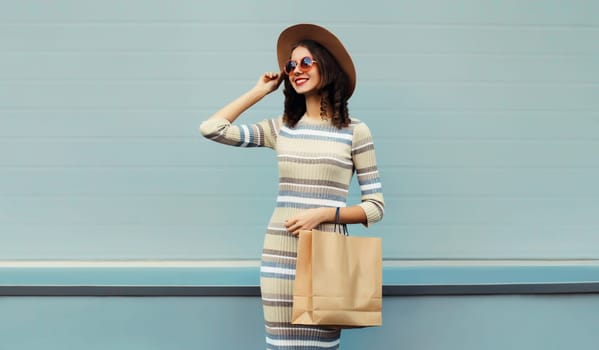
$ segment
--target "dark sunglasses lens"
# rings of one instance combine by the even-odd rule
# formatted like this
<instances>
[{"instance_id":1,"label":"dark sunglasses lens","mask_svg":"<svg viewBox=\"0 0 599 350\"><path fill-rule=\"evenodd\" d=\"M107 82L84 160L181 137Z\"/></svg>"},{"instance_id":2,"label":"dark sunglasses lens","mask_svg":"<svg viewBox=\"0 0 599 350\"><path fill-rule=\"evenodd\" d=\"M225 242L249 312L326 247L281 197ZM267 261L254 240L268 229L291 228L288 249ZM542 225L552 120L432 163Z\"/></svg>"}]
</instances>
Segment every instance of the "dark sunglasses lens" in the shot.
<instances>
[{"instance_id":1,"label":"dark sunglasses lens","mask_svg":"<svg viewBox=\"0 0 599 350\"><path fill-rule=\"evenodd\" d=\"M288 75L289 74L295 69L296 65L297 64L293 61L289 61L285 66L285 71Z\"/></svg>"},{"instance_id":2,"label":"dark sunglasses lens","mask_svg":"<svg viewBox=\"0 0 599 350\"><path fill-rule=\"evenodd\" d=\"M301 61L300 66L302 69L306 69L311 67L313 63L312 59L309 57L304 57Z\"/></svg>"}]
</instances>

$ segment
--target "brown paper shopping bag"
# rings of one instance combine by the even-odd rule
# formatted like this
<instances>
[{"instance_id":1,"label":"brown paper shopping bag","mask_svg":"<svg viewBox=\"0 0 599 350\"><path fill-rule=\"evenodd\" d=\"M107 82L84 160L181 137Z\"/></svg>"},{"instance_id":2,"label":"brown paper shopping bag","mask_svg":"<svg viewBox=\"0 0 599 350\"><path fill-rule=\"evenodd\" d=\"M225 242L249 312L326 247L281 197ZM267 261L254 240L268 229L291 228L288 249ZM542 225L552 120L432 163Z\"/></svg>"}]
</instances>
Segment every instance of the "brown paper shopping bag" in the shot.
<instances>
[{"instance_id":1,"label":"brown paper shopping bag","mask_svg":"<svg viewBox=\"0 0 599 350\"><path fill-rule=\"evenodd\" d=\"M382 325L382 246L380 238L362 237L352 237L337 233L313 230L309 231L301 231L299 236L293 299L292 324L333 326L343 328L378 326Z\"/></svg>"}]
</instances>

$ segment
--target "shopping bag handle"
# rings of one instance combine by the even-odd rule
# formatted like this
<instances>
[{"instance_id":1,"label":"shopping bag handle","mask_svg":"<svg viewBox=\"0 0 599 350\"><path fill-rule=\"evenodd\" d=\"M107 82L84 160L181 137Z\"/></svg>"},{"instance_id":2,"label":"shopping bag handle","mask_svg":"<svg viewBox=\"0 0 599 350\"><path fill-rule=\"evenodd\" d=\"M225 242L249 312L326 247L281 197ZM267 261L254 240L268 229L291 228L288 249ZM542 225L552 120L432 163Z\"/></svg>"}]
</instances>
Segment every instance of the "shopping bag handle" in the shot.
<instances>
[{"instance_id":1,"label":"shopping bag handle","mask_svg":"<svg viewBox=\"0 0 599 350\"><path fill-rule=\"evenodd\" d=\"M337 207L336 209L335 220L334 231L344 235L347 236L348 236L347 224L341 224L340 221L340 207Z\"/></svg>"}]
</instances>

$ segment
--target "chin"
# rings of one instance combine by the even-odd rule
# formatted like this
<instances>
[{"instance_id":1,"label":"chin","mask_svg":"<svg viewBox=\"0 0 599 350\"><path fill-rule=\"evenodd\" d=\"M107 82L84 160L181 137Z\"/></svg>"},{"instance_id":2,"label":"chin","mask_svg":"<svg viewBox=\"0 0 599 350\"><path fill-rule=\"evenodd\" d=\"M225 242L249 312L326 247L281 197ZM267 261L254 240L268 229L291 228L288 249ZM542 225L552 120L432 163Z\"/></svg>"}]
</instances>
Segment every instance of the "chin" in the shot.
<instances>
[{"instance_id":1,"label":"chin","mask_svg":"<svg viewBox=\"0 0 599 350\"><path fill-rule=\"evenodd\" d=\"M315 87L310 87L302 86L300 87L294 87L295 91L299 94L304 95L309 95L313 94L317 92L317 88Z\"/></svg>"}]
</instances>

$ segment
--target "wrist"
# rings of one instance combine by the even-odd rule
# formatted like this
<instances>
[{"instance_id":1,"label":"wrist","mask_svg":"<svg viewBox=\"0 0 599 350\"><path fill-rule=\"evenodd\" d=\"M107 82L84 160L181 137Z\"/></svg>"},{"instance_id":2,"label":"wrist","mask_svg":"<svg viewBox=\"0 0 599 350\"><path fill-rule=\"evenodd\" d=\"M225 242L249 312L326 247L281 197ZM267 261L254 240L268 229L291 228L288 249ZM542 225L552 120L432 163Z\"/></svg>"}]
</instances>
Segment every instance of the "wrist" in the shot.
<instances>
[{"instance_id":1,"label":"wrist","mask_svg":"<svg viewBox=\"0 0 599 350\"><path fill-rule=\"evenodd\" d=\"M259 100L261 99L270 93L271 91L261 86L256 85L250 90L249 94L255 98L255 99Z\"/></svg>"},{"instance_id":2,"label":"wrist","mask_svg":"<svg viewBox=\"0 0 599 350\"><path fill-rule=\"evenodd\" d=\"M260 101L263 97L267 95L267 93L258 87L256 86L249 90L246 94L247 97L254 103Z\"/></svg>"},{"instance_id":3,"label":"wrist","mask_svg":"<svg viewBox=\"0 0 599 350\"><path fill-rule=\"evenodd\" d=\"M336 208L334 207L326 207L324 208L323 209L323 214L324 218L323 222L332 223L336 222L335 221L336 215Z\"/></svg>"}]
</instances>

